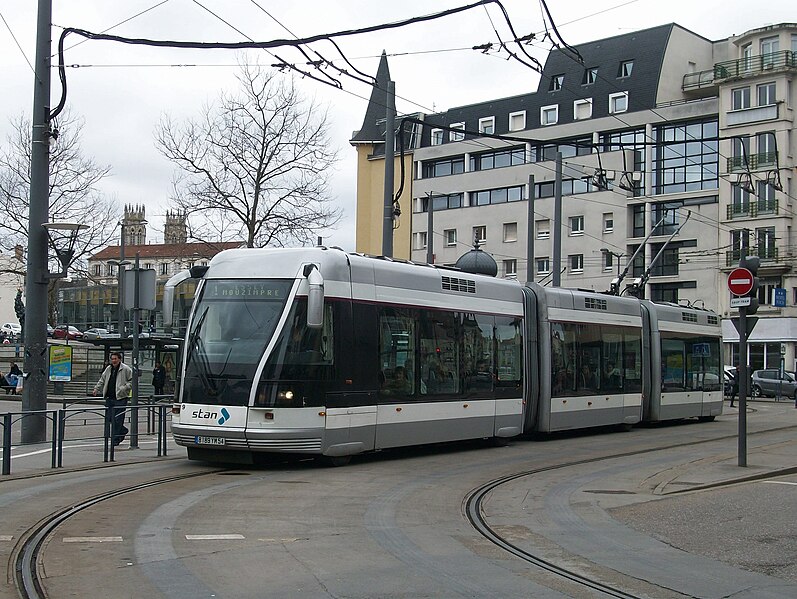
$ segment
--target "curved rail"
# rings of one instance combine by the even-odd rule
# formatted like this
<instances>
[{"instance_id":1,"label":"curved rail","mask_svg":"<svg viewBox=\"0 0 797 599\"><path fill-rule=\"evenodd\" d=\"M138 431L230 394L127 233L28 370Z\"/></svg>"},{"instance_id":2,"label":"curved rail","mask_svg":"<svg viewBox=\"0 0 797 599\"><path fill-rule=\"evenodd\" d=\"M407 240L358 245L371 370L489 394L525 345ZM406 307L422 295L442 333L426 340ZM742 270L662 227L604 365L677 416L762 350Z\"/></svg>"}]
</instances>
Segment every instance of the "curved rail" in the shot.
<instances>
[{"instance_id":1,"label":"curved rail","mask_svg":"<svg viewBox=\"0 0 797 599\"><path fill-rule=\"evenodd\" d=\"M718 437L625 452L580 460L528 470L504 476L485 483L468 493L463 502L464 514L476 531L500 548L539 568L562 578L612 597L624 599L641 599L641 595L636 595L608 585L598 580L557 565L551 561L522 549L499 534L485 521L482 504L487 495L499 486L526 476L587 464L608 460L639 455L671 449L704 444L734 437L734 435L723 435ZM756 431L750 434L762 434L769 431ZM794 428L789 426L782 428Z\"/></svg>"},{"instance_id":2,"label":"curved rail","mask_svg":"<svg viewBox=\"0 0 797 599\"><path fill-rule=\"evenodd\" d=\"M37 561L42 545L47 538L58 526L71 517L83 510L104 501L129 493L159 485L220 472L218 469L213 471L192 473L160 479L109 491L88 499L63 510L52 514L43 520L32 530L19 549L15 561L15 578L17 587L23 599L46 599L47 595L41 584L37 567Z\"/></svg>"}]
</instances>

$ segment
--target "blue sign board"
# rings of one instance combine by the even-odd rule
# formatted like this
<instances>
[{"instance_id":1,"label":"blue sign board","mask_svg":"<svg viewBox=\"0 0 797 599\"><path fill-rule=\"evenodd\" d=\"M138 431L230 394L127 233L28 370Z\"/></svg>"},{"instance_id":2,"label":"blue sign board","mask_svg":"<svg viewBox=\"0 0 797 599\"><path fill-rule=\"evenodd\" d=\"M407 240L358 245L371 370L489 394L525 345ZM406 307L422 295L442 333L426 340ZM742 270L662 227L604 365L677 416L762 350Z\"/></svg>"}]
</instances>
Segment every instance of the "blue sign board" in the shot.
<instances>
[{"instance_id":1,"label":"blue sign board","mask_svg":"<svg viewBox=\"0 0 797 599\"><path fill-rule=\"evenodd\" d=\"M786 307L786 288L774 288L773 305L776 307Z\"/></svg>"}]
</instances>

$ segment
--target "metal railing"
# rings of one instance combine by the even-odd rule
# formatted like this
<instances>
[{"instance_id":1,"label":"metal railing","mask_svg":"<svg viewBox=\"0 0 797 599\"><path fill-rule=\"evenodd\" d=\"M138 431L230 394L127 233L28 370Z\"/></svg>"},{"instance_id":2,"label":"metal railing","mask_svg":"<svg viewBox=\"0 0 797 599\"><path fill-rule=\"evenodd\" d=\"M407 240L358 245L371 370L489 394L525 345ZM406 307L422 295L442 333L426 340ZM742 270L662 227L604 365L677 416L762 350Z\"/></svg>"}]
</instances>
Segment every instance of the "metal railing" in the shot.
<instances>
[{"instance_id":1,"label":"metal railing","mask_svg":"<svg viewBox=\"0 0 797 599\"><path fill-rule=\"evenodd\" d=\"M51 460L51 468L63 468L63 453L65 441L80 441L103 440L103 462L115 462L115 447L111 438L112 418L115 411L123 410L125 414L130 413L132 418L140 418L143 411L146 424L146 432L138 434L156 437L157 446L156 457L163 457L167 455L167 445L171 412L172 395L167 396L153 396L149 402L140 402L135 406L115 407L106 407L104 401L93 398L87 398L68 404L65 401L60 409L18 412L7 412L0 415L0 425L2 425L2 463L0 474L8 476L11 472L12 449L25 446L21 443L13 444L13 429L27 418L34 417L45 417L47 421L52 423L50 438L46 443L50 446ZM78 436L71 436L67 439L68 427L80 428L81 432ZM96 433L101 427L101 435Z\"/></svg>"},{"instance_id":2,"label":"metal railing","mask_svg":"<svg viewBox=\"0 0 797 599\"><path fill-rule=\"evenodd\" d=\"M721 62L714 65L714 81L758 75L766 71L795 68L797 64L797 54L788 49L776 52Z\"/></svg>"},{"instance_id":3,"label":"metal railing","mask_svg":"<svg viewBox=\"0 0 797 599\"><path fill-rule=\"evenodd\" d=\"M712 69L684 74L682 82L682 90L686 91L714 87L724 80L758 75L764 72L775 70L797 68L797 52L789 50L784 50L776 52L716 63Z\"/></svg>"},{"instance_id":4,"label":"metal railing","mask_svg":"<svg viewBox=\"0 0 797 599\"><path fill-rule=\"evenodd\" d=\"M737 218L754 218L760 215L765 215L770 216L779 214L779 200L762 200L750 202L738 203L734 203L727 206L727 219L730 220Z\"/></svg>"},{"instance_id":5,"label":"metal railing","mask_svg":"<svg viewBox=\"0 0 797 599\"><path fill-rule=\"evenodd\" d=\"M779 252L777 247L772 248L753 248L749 250L747 255L752 256L758 256L762 261L775 262L779 262ZM726 252L726 266L729 267L738 263L741 257L741 250L730 250ZM766 266L764 263L762 266Z\"/></svg>"},{"instance_id":6,"label":"metal railing","mask_svg":"<svg viewBox=\"0 0 797 599\"><path fill-rule=\"evenodd\" d=\"M746 158L742 156L727 157L727 172L733 172L740 171L769 169L778 165L778 152L774 151L754 154L749 154Z\"/></svg>"}]
</instances>

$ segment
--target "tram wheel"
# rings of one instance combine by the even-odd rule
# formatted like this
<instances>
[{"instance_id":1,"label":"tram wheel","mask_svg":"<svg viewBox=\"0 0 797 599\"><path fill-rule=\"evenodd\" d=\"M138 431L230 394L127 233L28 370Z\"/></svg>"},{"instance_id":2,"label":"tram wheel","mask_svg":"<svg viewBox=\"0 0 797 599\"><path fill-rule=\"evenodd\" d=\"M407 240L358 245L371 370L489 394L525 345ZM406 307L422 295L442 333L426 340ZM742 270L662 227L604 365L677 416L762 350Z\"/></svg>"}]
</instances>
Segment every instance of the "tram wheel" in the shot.
<instances>
[{"instance_id":1,"label":"tram wheel","mask_svg":"<svg viewBox=\"0 0 797 599\"><path fill-rule=\"evenodd\" d=\"M507 437L501 437L495 436L490 439L490 444L494 447L505 447L510 445L511 439Z\"/></svg>"},{"instance_id":2,"label":"tram wheel","mask_svg":"<svg viewBox=\"0 0 797 599\"><path fill-rule=\"evenodd\" d=\"M322 456L321 460L324 465L331 467L342 467L348 465L351 461L351 456Z\"/></svg>"}]
</instances>

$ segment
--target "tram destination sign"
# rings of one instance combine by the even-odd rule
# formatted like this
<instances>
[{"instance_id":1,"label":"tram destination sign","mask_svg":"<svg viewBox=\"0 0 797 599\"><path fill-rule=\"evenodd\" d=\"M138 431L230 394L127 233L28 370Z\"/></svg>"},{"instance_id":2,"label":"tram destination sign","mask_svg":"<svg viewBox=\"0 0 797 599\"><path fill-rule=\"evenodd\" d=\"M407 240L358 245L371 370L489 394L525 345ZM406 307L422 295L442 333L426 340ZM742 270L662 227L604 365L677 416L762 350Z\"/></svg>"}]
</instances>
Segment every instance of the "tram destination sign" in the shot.
<instances>
[{"instance_id":1,"label":"tram destination sign","mask_svg":"<svg viewBox=\"0 0 797 599\"><path fill-rule=\"evenodd\" d=\"M744 296L752 290L754 282L753 274L748 269L739 267L729 273L727 285L731 293L737 296Z\"/></svg>"}]
</instances>

